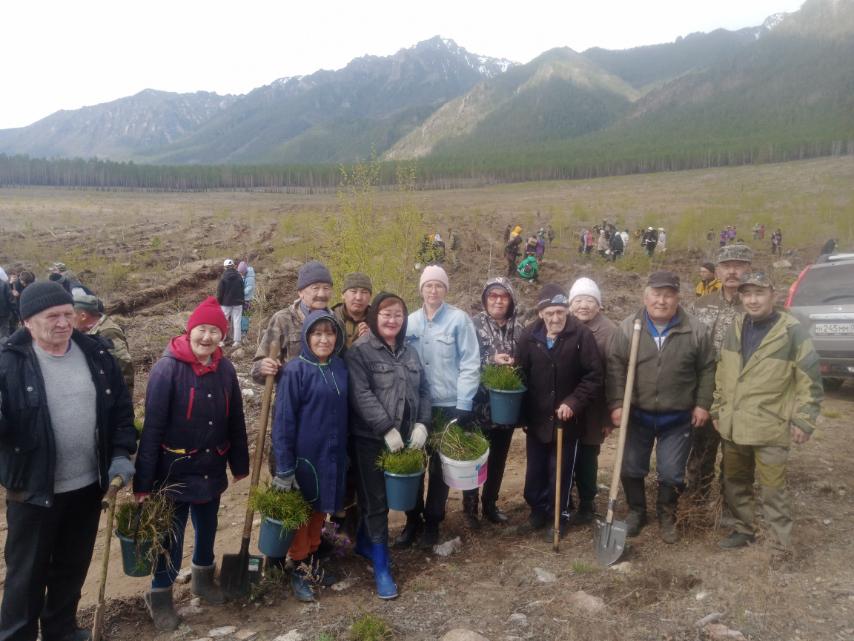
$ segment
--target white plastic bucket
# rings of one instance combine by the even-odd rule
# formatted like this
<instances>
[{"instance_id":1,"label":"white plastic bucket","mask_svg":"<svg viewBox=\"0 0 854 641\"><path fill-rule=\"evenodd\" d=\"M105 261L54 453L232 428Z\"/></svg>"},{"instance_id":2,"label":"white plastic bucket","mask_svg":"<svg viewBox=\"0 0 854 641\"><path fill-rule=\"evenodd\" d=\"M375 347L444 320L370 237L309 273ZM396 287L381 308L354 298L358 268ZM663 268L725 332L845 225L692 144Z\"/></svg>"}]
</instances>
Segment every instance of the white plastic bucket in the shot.
<instances>
[{"instance_id":1,"label":"white plastic bucket","mask_svg":"<svg viewBox=\"0 0 854 641\"><path fill-rule=\"evenodd\" d=\"M447 457L439 452L444 481L449 488L463 490L475 489L483 485L487 478L487 461L489 454L489 449L478 459L471 461L458 461Z\"/></svg>"}]
</instances>

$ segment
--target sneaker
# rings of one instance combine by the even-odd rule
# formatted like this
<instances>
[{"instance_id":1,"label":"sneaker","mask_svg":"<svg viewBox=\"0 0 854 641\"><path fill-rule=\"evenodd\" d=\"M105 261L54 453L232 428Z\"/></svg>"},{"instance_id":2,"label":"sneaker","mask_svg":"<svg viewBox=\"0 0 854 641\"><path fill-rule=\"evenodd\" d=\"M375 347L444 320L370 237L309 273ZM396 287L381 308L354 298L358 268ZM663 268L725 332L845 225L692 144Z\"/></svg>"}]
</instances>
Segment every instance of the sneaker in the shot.
<instances>
[{"instance_id":1,"label":"sneaker","mask_svg":"<svg viewBox=\"0 0 854 641\"><path fill-rule=\"evenodd\" d=\"M735 531L719 541L718 546L722 549L729 550L744 547L755 542L755 536L751 534Z\"/></svg>"}]
</instances>

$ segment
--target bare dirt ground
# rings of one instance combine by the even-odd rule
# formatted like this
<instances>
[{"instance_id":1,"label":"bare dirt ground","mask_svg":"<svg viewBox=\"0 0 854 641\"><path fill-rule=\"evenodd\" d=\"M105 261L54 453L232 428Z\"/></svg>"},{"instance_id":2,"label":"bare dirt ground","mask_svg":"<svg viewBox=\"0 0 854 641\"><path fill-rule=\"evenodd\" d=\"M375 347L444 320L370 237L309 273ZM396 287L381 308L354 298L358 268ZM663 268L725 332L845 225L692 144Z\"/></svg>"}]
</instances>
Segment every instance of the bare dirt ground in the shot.
<instances>
[{"instance_id":1,"label":"bare dirt ground","mask_svg":"<svg viewBox=\"0 0 854 641\"><path fill-rule=\"evenodd\" d=\"M511 516L511 526L466 531L461 518L461 496L452 491L441 539L462 538L462 551L444 559L422 549L392 553L401 597L387 604L374 597L372 576L364 563L347 554L335 562L337 572L351 584L344 591L323 590L318 605L299 605L286 590L268 581L250 601L190 610L178 633L156 636L140 599L148 581L122 575L117 542L112 539L107 624L110 639L202 639L213 628L232 625L262 641L297 629L304 641L345 639L350 622L365 611L378 614L392 626L395 640L437 639L450 628L475 629L492 641L518 639L571 639L689 640L709 638L695 623L710 614L749 639L821 641L854 639L854 547L851 543L854 442L850 437L854 384L848 383L825 400L821 429L807 445L792 450L789 480L795 507L795 558L787 567L772 571L764 544L733 552L719 551L714 509L683 519L683 541L671 547L660 542L654 523L633 542L625 564L606 570L596 565L590 528L573 528L556 554L542 535L516 532L528 515L523 499L524 436L516 434L500 503ZM838 236L843 247L854 239L854 161L839 159L770 166L576 182L502 186L487 189L415 194L431 230L451 226L461 234L462 247L451 267L451 302L475 312L484 279L502 271L500 235L507 223L519 221L527 231L551 222L559 236L547 252L540 280L568 284L579 275L592 275L602 286L608 316L620 320L637 305L645 274L654 266L667 265L692 282L698 261L714 253L714 243L705 242L705 230L736 223L745 233L754 222L783 226L787 266L773 270L778 281L787 285L829 236ZM259 293L249 337L253 342L269 314L295 298L295 269L305 258L325 255L316 247L320 231L339 209L335 197L245 193L174 194L0 189L0 264L8 267L18 262L42 274L52 260L63 260L101 294L127 331L138 368L136 402L141 410L147 371L201 297L214 292L222 258L250 255L258 273ZM668 252L649 264L635 247L617 266L577 257L575 232L605 218L631 228L652 223L671 229ZM231 486L223 497L216 555L238 551L247 481ZM104 543L100 537L83 596L81 621L90 620ZM600 461L600 484L608 484L615 439L605 443ZM603 599L604 608L596 612L579 603L578 591ZM772 269L766 243L754 243L758 265ZM260 393L246 400L252 439ZM251 353L234 357L240 375L248 374ZM177 587L179 608L191 605L188 585ZM530 305L538 286L520 285L521 300ZM378 194L379 206L393 207L392 195ZM537 569L553 574L554 581L540 581ZM402 523L400 515L392 514L392 532ZM187 537L185 566L192 551Z\"/></svg>"}]
</instances>

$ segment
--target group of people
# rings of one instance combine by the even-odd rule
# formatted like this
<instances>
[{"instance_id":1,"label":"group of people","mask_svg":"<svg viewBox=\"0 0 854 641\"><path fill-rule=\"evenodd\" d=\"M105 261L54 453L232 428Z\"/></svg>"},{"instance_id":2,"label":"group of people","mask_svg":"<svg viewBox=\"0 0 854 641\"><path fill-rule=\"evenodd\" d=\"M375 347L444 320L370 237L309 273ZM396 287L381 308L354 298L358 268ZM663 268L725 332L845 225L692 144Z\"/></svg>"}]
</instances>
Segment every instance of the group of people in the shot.
<instances>
[{"instance_id":1,"label":"group of people","mask_svg":"<svg viewBox=\"0 0 854 641\"><path fill-rule=\"evenodd\" d=\"M512 226L508 224L504 233L504 252L507 263L507 278L517 276L526 281L536 281L540 270L540 264L544 256L546 244L554 241L555 235L551 225L539 228L535 235L529 236L523 248L522 228L520 225ZM524 249L524 256L522 260L516 263Z\"/></svg>"},{"instance_id":2,"label":"group of people","mask_svg":"<svg viewBox=\"0 0 854 641\"><path fill-rule=\"evenodd\" d=\"M591 255L595 250L598 255L604 259L614 261L625 254L629 246L630 236L627 228L620 232L614 224L603 220L601 225L594 225L591 229L583 228L579 235L579 241L578 254L583 255Z\"/></svg>"},{"instance_id":3,"label":"group of people","mask_svg":"<svg viewBox=\"0 0 854 641\"><path fill-rule=\"evenodd\" d=\"M721 286L683 307L679 276L666 270L650 273L639 309L617 325L605 316L601 289L590 278L578 278L568 291L555 282L543 285L535 298L536 318L526 326L511 280L499 276L484 283L480 310L473 318L446 301L452 285L443 267L429 264L420 275L420 308L410 311L400 293L376 292L368 274L350 273L343 282L342 302L330 308L334 283L328 268L316 261L305 262L297 274L298 299L270 317L253 360L251 375L260 384L272 375L277 381L269 462L274 490L299 490L312 507L311 519L296 532L289 551L291 589L300 601L316 600L316 576L335 581L319 553L326 516L355 514L355 551L372 564L377 597L391 600L399 594L390 563L390 547L437 544L449 494L437 452L429 451L425 485L401 532L391 541L385 485L375 462L381 451L427 447L428 436L452 418L465 429L482 428L490 444L486 485L463 494L464 521L472 528L509 521L498 502L514 426L493 425L480 375L486 363L517 367L526 385L519 425L525 428L526 466L523 495L530 511L524 530L543 531L554 523L557 498L559 535L573 524L594 521L599 450L606 436L621 424L624 392L631 395L626 451L620 475L628 506L628 536L636 536L648 521L645 482L655 448L657 480L656 506L661 540L672 544L680 538L676 520L679 497L686 490L701 501L712 493L718 444L723 443L722 486L733 529L719 544L729 550L755 541L753 482L758 480L773 550L782 558L791 551L792 514L784 482L789 442L805 443L814 429L822 393L817 359L808 335L793 317L774 308L774 287L766 274L752 270L750 248L727 244L713 267ZM89 633L77 627L75 612L95 541L102 495L111 479L132 480L134 495L142 502L160 487L175 503L174 530L169 542L169 558L160 558L145 600L157 630L174 630L180 623L171 591L181 565L185 524L190 517L196 529L191 568L191 591L210 604L225 601L216 581L215 540L220 499L229 483L249 475L249 458L241 392L234 367L221 350L229 325L221 301L209 296L190 314L185 333L172 339L150 373L138 454L131 396L106 340L74 329L75 298L57 282L39 281L25 289L19 301L24 325L0 347L0 481L7 491L7 577L0 614L0 639L34 641L40 625L43 641L84 641ZM642 324L634 390L625 390L633 322ZM557 461L557 430L563 430L563 455ZM285 559L269 558L267 567L285 567Z\"/></svg>"}]
</instances>

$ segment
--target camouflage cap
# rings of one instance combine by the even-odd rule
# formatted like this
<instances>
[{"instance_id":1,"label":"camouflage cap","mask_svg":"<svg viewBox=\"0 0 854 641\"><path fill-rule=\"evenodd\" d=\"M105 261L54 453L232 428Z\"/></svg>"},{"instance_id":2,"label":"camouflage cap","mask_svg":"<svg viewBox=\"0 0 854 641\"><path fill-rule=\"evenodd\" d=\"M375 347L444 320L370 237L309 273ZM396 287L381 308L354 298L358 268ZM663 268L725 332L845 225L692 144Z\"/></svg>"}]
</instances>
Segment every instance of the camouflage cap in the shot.
<instances>
[{"instance_id":1,"label":"camouflage cap","mask_svg":"<svg viewBox=\"0 0 854 641\"><path fill-rule=\"evenodd\" d=\"M732 261L738 261L752 263L753 255L751 248L743 244L733 244L721 247L718 253L717 260L718 264L723 262Z\"/></svg>"},{"instance_id":2,"label":"camouflage cap","mask_svg":"<svg viewBox=\"0 0 854 641\"><path fill-rule=\"evenodd\" d=\"M742 276L739 286L739 291L743 287L750 285L765 288L775 289L773 283L767 273L762 271L750 271Z\"/></svg>"}]
</instances>

